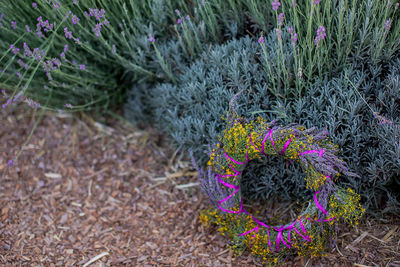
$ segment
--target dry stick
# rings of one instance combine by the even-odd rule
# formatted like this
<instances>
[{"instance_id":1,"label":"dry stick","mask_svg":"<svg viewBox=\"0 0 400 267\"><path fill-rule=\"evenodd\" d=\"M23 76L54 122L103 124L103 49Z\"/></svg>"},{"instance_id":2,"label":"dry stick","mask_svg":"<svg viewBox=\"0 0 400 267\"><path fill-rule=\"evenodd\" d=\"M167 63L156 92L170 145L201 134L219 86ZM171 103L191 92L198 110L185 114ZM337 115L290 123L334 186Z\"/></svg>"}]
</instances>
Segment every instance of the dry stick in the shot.
<instances>
[{"instance_id":1,"label":"dry stick","mask_svg":"<svg viewBox=\"0 0 400 267\"><path fill-rule=\"evenodd\" d=\"M96 256L83 265L83 267L86 267L91 264L103 257L109 255L109 253L108 252L104 252Z\"/></svg>"}]
</instances>

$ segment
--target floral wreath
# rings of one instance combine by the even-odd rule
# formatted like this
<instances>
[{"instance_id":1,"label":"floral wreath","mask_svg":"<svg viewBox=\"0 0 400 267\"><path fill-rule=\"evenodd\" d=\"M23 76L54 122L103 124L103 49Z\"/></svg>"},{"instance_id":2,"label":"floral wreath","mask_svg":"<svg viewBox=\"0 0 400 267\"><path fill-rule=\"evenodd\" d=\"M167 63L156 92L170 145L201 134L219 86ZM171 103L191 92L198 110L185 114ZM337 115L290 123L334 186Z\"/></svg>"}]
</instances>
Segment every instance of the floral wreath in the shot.
<instances>
[{"instance_id":1,"label":"floral wreath","mask_svg":"<svg viewBox=\"0 0 400 267\"><path fill-rule=\"evenodd\" d=\"M365 211L360 204L360 196L350 189L342 189L334 184L334 177L339 176L341 172L349 176L360 177L356 174L349 172L344 161L337 157L338 147L330 142L326 131L318 133L315 128L307 129L301 125L292 124L285 127L275 125L275 121L268 124L261 117L257 119L246 122L236 116L235 120L231 119L219 142L211 150L207 173L202 170L194 163L199 172L200 185L203 191L207 193L211 201L217 208L201 212L200 220L207 225L211 221L221 226L219 230L224 236L226 232L234 239L232 247L236 249L243 245L251 248L252 253L260 256L265 260L273 259L276 263L279 257L292 248L296 248L299 255L310 254L314 256L320 255L326 246L328 238L332 247L332 225L340 219L355 225ZM248 162L264 155L280 155L287 159L298 161L306 174L307 189L311 189L315 191L313 198L308 204L306 209L299 215L295 221L284 225L274 226L268 225L247 212L243 206L240 189L240 178ZM253 233L252 238L248 236Z\"/></svg>"}]
</instances>

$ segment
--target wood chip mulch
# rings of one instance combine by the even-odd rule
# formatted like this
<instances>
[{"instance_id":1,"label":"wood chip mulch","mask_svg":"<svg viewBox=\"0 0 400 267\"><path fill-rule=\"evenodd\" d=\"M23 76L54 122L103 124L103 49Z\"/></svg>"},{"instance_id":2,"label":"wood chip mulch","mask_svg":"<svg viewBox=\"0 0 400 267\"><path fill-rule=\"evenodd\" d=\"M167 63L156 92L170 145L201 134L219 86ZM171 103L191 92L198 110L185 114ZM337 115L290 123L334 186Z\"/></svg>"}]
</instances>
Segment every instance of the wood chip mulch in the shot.
<instances>
[{"instance_id":1,"label":"wood chip mulch","mask_svg":"<svg viewBox=\"0 0 400 267\"><path fill-rule=\"evenodd\" d=\"M196 185L197 177L188 160L182 159L168 144L168 140L151 129L145 131L136 129L118 120L107 119L107 126L94 121L90 116L81 113L77 115L46 113L19 157L10 169L7 165L8 160L12 159L27 139L37 118L32 118L32 108L17 105L0 111L0 265L9 266L261 266L255 258L247 254L234 258L226 245L228 240L213 229L206 229L199 223L198 213L208 206L208 201ZM291 257L284 266L400 266L400 236L399 217L379 221L367 219L356 229L342 229L337 246L327 257L313 258Z\"/></svg>"}]
</instances>

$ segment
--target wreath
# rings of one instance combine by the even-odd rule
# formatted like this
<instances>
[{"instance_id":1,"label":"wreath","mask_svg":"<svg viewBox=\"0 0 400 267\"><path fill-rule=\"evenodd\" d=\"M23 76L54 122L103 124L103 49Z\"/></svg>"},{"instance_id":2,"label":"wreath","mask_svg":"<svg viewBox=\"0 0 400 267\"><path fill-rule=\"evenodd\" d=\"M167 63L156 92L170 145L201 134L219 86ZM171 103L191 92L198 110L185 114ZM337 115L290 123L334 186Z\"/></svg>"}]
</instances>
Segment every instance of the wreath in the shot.
<instances>
[{"instance_id":1,"label":"wreath","mask_svg":"<svg viewBox=\"0 0 400 267\"><path fill-rule=\"evenodd\" d=\"M351 189L344 189L334 184L334 180L342 173L354 177L360 177L348 171L345 162L337 157L338 146L331 143L326 131L320 132L295 124L277 126L275 121L268 123L261 117L247 122L237 117L228 121L228 125L218 143L210 148L207 173L199 168L193 159L193 164L199 171L199 179L201 188L209 197L214 207L202 212L200 216L201 222L206 225L213 223L217 224L222 235L228 235L233 239L229 245L237 252L243 252L248 246L253 254L260 256L263 260L276 263L285 255L292 253L294 248L299 255L320 256L329 242L331 246L336 242L337 230L337 221L342 220L355 225L365 211L360 204L360 196ZM314 196L294 221L283 225L273 226L261 221L246 211L243 205L240 188L240 180L247 163L252 160L262 157L264 155L271 155L282 156L286 159L298 161L306 174L306 188L315 191Z\"/></svg>"}]
</instances>

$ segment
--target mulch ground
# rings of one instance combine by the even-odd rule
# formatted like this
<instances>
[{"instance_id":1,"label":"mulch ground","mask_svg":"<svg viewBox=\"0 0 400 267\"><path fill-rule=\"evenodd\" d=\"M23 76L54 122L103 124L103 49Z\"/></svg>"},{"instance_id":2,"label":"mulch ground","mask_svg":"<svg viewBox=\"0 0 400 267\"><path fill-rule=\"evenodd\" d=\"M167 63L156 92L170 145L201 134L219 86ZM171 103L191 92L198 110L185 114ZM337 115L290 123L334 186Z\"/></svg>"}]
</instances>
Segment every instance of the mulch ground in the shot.
<instances>
[{"instance_id":1,"label":"mulch ground","mask_svg":"<svg viewBox=\"0 0 400 267\"><path fill-rule=\"evenodd\" d=\"M261 266L256 259L247 254L234 258L225 244L229 241L212 228L206 229L199 223L198 213L208 206L208 201L196 185L197 177L189 162L183 159L168 144L168 140L151 129L139 130L115 119L108 119L107 126L95 122L89 115L79 114L75 115L46 113L12 168L7 168L7 163L25 143L37 118L32 118L33 111L29 107L17 106L0 109L0 264L7 266ZM286 266L400 266L400 236L399 217L376 220L366 218L357 229L341 229L336 247L325 257L312 259L296 257L287 260Z\"/></svg>"}]
</instances>

